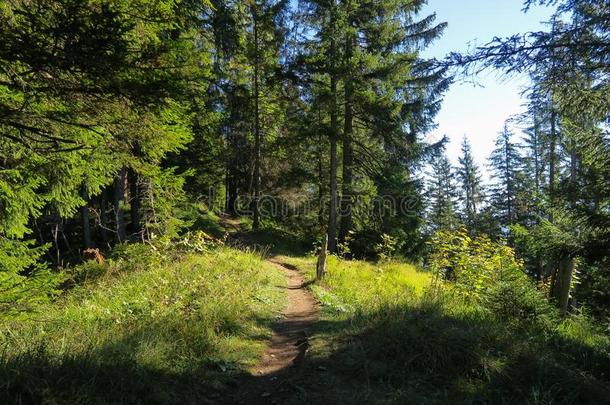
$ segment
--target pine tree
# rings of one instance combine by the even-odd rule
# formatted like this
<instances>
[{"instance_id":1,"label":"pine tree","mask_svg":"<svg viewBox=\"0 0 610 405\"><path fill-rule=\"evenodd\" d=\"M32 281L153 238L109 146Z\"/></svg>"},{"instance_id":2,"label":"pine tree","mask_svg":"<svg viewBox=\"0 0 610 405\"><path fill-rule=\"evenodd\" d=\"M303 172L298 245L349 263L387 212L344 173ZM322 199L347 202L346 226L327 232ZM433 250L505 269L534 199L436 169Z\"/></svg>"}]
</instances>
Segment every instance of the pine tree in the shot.
<instances>
[{"instance_id":1,"label":"pine tree","mask_svg":"<svg viewBox=\"0 0 610 405\"><path fill-rule=\"evenodd\" d=\"M462 214L465 225L472 230L477 230L477 217L484 199L479 169L474 159L468 139L464 137L462 143L461 150L462 154L459 159L459 165L457 171L463 200L462 205Z\"/></svg>"},{"instance_id":2,"label":"pine tree","mask_svg":"<svg viewBox=\"0 0 610 405\"><path fill-rule=\"evenodd\" d=\"M517 149L517 145L512 140L513 134L508 127L508 123L505 123L503 131L499 133L495 144L495 148L492 152L489 161L493 183L490 189L490 201L495 210L498 219L503 229L503 233L507 232L510 225L514 224L518 216L517 207L517 196L521 186L520 181L520 156Z\"/></svg>"},{"instance_id":3,"label":"pine tree","mask_svg":"<svg viewBox=\"0 0 610 405\"><path fill-rule=\"evenodd\" d=\"M448 85L442 71L434 71L427 68L427 63L419 59L419 52L442 34L446 24L435 24L435 14L418 19L423 2L402 1L367 1L347 0L340 3L341 29L339 36L343 46L341 69L343 88L343 111L341 225L338 239L342 242L357 223L353 216L355 186L369 175L359 162L376 160L382 155L380 166L398 164L408 165L417 159L417 137L428 129L438 106L438 98ZM378 139L376 144L367 140L371 137Z\"/></svg>"},{"instance_id":4,"label":"pine tree","mask_svg":"<svg viewBox=\"0 0 610 405\"><path fill-rule=\"evenodd\" d=\"M442 230L455 230L459 223L457 215L457 199L458 193L455 174L446 154L443 151L433 158L429 175L430 178L427 190L428 212L428 224L432 232L436 232Z\"/></svg>"}]
</instances>

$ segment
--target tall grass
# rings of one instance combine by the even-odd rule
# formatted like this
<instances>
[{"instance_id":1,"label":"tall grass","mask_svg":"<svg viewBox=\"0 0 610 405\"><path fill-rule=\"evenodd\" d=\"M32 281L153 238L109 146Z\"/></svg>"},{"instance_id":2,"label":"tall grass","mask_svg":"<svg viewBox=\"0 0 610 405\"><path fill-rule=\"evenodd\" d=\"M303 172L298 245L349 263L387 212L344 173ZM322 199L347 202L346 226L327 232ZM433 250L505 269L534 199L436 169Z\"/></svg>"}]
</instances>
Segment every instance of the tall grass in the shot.
<instances>
[{"instance_id":1,"label":"tall grass","mask_svg":"<svg viewBox=\"0 0 610 405\"><path fill-rule=\"evenodd\" d=\"M391 262L381 262L376 264L363 261L346 261L334 256L328 256L327 266L329 270L327 276L322 283L315 284L311 287L316 297L323 305L323 309L327 311L352 315L356 313L362 314L376 311L383 306L404 304L421 295L430 284L431 280L431 274L420 270L415 266L407 263ZM315 278L315 258L280 257L283 261L303 269L309 278Z\"/></svg>"},{"instance_id":2,"label":"tall grass","mask_svg":"<svg viewBox=\"0 0 610 405\"><path fill-rule=\"evenodd\" d=\"M147 245L128 245L104 266L89 262L73 271L75 286L58 302L44 307L26 319L5 320L0 323L0 403L94 403L99 402L184 403L200 403L234 373L251 366L258 358L270 333L270 323L275 320L284 305L284 292L276 287L284 284L284 277L277 268L264 262L258 255L220 247L202 254L180 253L170 250L159 252Z\"/></svg>"},{"instance_id":3,"label":"tall grass","mask_svg":"<svg viewBox=\"0 0 610 405\"><path fill-rule=\"evenodd\" d=\"M542 319L529 319L525 322L515 322L506 318L510 311L499 316L494 312L497 306L467 302L449 291L429 289L431 275L408 264L346 261L333 257L328 261L328 275L323 283L311 285L312 291L322 306L321 319L313 338L309 370L301 384L308 395L308 400L321 403L339 402L344 403L524 403L539 404L562 403L606 403L610 397L610 340L585 317L577 315L566 319L555 316L553 310L537 312ZM312 278L315 264L313 258L282 258L300 268ZM520 300L520 295L509 295L508 300Z\"/></svg>"}]
</instances>

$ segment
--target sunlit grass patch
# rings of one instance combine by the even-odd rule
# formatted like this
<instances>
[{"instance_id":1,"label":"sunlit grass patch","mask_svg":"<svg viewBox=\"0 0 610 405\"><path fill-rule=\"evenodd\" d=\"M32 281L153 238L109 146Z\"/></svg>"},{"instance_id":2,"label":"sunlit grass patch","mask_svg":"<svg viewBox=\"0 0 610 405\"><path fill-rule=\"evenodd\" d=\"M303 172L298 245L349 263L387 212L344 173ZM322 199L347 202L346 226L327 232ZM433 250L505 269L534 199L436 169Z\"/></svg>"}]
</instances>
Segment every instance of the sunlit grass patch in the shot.
<instances>
[{"instance_id":1,"label":"sunlit grass patch","mask_svg":"<svg viewBox=\"0 0 610 405\"><path fill-rule=\"evenodd\" d=\"M374 263L363 261L347 261L334 256L329 256L327 263L327 275L323 281L312 286L315 297L323 304L326 309L341 312L364 312L373 311L382 306L405 303L417 297L421 296L430 285L432 279L430 273L422 270L409 263L391 262L384 262ZM315 278L315 257L306 258L280 257L280 259L305 271L308 278Z\"/></svg>"},{"instance_id":2,"label":"sunlit grass patch","mask_svg":"<svg viewBox=\"0 0 610 405\"><path fill-rule=\"evenodd\" d=\"M575 316L562 320L542 312L536 316L545 317L543 322L506 322L494 312L495 304L487 307L487 301L476 303L462 299L448 289L430 288L433 275L410 264L349 261L329 257L327 278L310 286L322 307L321 318L313 337L308 372L303 382L312 400L321 403L341 402L357 403L552 403L561 398L562 403L598 403L609 395L610 347L608 339L584 317ZM315 257L303 258L282 257L281 260L298 267L312 280L315 274ZM515 296L510 299L521 300L538 298Z\"/></svg>"},{"instance_id":3,"label":"sunlit grass patch","mask_svg":"<svg viewBox=\"0 0 610 405\"><path fill-rule=\"evenodd\" d=\"M5 321L0 327L0 397L3 403L19 400L27 402L128 402L135 397L147 402L192 402L203 397L214 387L218 388L232 372L243 371L257 361L271 333L270 325L279 315L285 303L284 291L276 287L284 285L286 279L278 268L267 263L258 255L220 247L201 254L158 252L151 248L139 247L127 250L131 255L137 250L142 256L121 256L98 268L95 278L73 288L60 301L45 308L24 320Z\"/></svg>"}]
</instances>

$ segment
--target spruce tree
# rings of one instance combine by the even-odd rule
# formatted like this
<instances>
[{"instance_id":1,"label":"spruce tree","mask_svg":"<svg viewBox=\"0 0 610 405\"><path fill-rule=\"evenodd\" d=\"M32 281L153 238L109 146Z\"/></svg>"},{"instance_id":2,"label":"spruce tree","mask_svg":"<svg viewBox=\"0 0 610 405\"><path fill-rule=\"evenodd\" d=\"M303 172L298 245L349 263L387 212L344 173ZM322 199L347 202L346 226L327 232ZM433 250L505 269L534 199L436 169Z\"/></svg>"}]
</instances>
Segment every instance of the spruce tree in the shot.
<instances>
[{"instance_id":1,"label":"spruce tree","mask_svg":"<svg viewBox=\"0 0 610 405\"><path fill-rule=\"evenodd\" d=\"M338 240L343 241L359 222L354 219L354 202L355 187L369 175L360 162L371 162L381 157L380 165L404 165L407 172L410 164L418 160L418 139L430 126L438 107L438 99L449 83L444 77L443 72L431 70L426 61L419 59L419 52L442 34L446 24L435 24L435 14L419 18L423 3L403 0L389 1L370 1L347 0L340 3L341 30L338 36L342 44L341 74L343 85L343 113L341 224ZM408 173L404 178L407 183L413 180ZM377 175L384 174L383 168ZM376 139L376 144L368 139Z\"/></svg>"},{"instance_id":2,"label":"spruce tree","mask_svg":"<svg viewBox=\"0 0 610 405\"><path fill-rule=\"evenodd\" d=\"M341 132L339 126L339 91L341 51L338 42L340 40L344 18L337 0L322 1L318 0L307 0L302 3L302 12L298 17L304 24L309 32L299 46L300 53L292 65L292 69L304 92L303 97L318 106L317 113L308 120L310 126L312 122L317 122L320 129L329 143L328 187L329 201L326 231L328 235L328 248L330 252L337 253L337 235L339 195L338 186L338 144L340 140ZM318 188L324 188L321 184Z\"/></svg>"},{"instance_id":3,"label":"spruce tree","mask_svg":"<svg viewBox=\"0 0 610 405\"><path fill-rule=\"evenodd\" d=\"M432 232L443 230L452 230L456 229L459 223L457 215L457 202L458 192L456 178L453 168L444 151L433 158L430 166L429 183L426 194L428 205L428 226Z\"/></svg>"},{"instance_id":4,"label":"spruce tree","mask_svg":"<svg viewBox=\"0 0 610 405\"><path fill-rule=\"evenodd\" d=\"M460 186L462 199L462 215L466 226L472 230L476 230L477 226L477 217L484 199L481 180L481 176L477 165L472 154L471 145L465 136L462 141L461 152L459 159L459 165L457 169L457 175Z\"/></svg>"},{"instance_id":5,"label":"spruce tree","mask_svg":"<svg viewBox=\"0 0 610 405\"><path fill-rule=\"evenodd\" d=\"M490 202L494 208L497 218L503 229L503 233L507 234L509 225L514 224L517 218L517 195L521 187L520 180L520 156L516 145L513 140L513 134L508 127L508 123L505 123L504 128L498 135L495 144L495 149L493 150L489 160L489 165L493 182L490 188Z\"/></svg>"}]
</instances>

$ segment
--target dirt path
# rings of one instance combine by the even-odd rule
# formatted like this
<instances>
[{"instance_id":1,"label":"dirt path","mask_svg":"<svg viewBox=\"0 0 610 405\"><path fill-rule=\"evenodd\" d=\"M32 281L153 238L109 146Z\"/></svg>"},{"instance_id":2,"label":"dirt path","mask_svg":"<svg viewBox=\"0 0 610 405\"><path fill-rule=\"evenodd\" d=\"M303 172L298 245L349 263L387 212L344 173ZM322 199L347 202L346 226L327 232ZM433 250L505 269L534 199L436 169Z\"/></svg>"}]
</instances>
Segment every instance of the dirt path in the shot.
<instances>
[{"instance_id":1,"label":"dirt path","mask_svg":"<svg viewBox=\"0 0 610 405\"><path fill-rule=\"evenodd\" d=\"M234 403L241 404L282 404L298 396L300 388L293 383L294 379L298 376L309 347L309 333L313 324L317 320L318 311L317 304L308 289L303 277L295 267L270 259L271 263L282 268L287 278L288 305L284 312L284 316L273 328L274 332L268 348L255 368L251 370L251 375L245 376L238 383Z\"/></svg>"}]
</instances>

